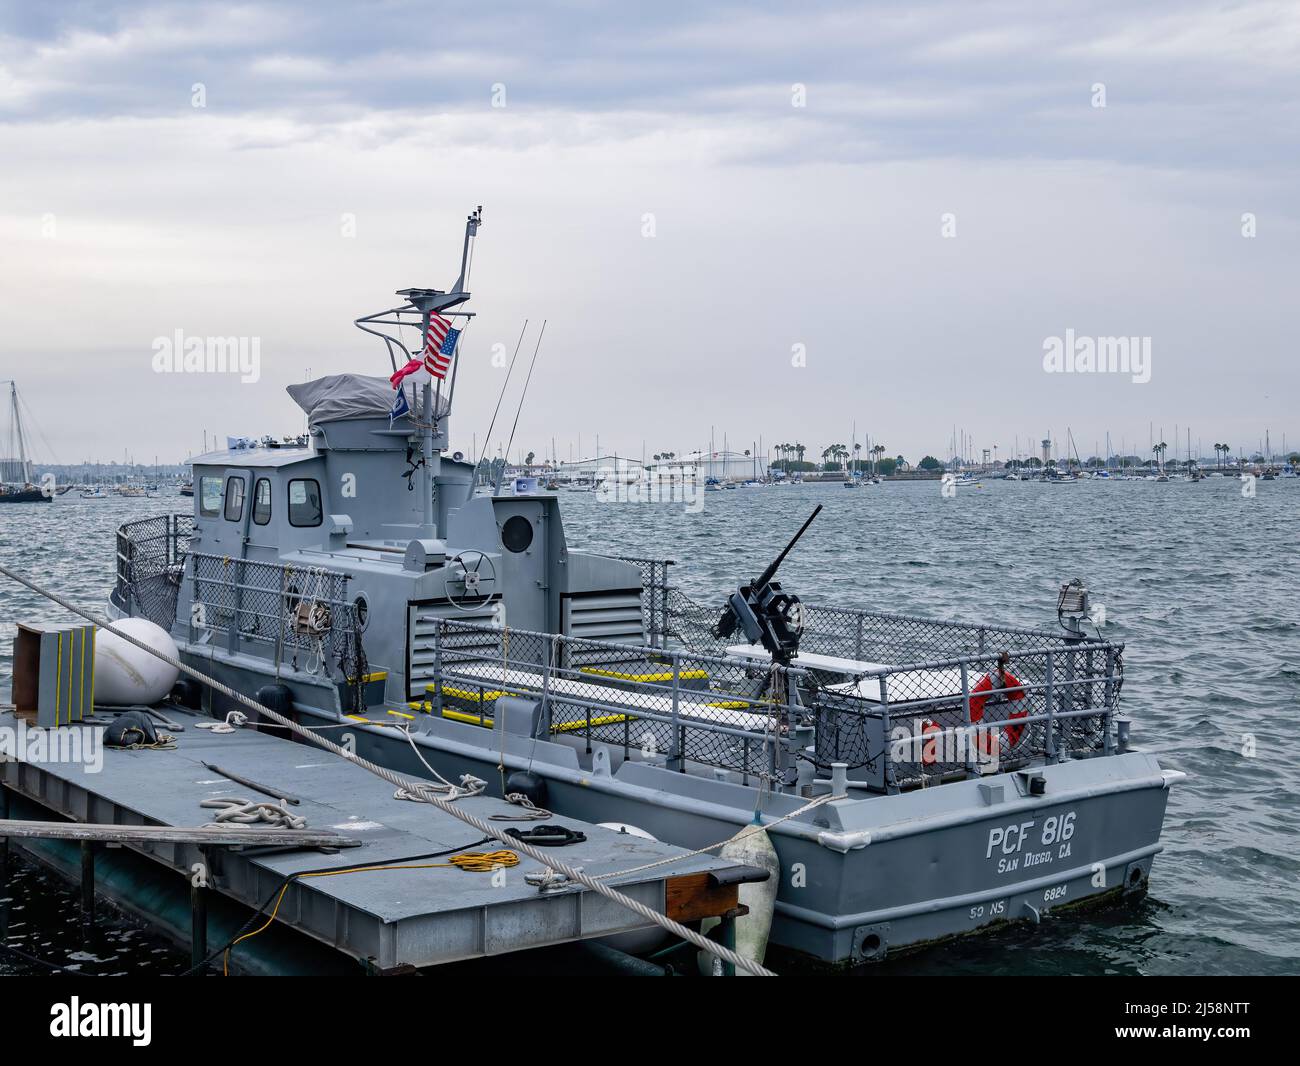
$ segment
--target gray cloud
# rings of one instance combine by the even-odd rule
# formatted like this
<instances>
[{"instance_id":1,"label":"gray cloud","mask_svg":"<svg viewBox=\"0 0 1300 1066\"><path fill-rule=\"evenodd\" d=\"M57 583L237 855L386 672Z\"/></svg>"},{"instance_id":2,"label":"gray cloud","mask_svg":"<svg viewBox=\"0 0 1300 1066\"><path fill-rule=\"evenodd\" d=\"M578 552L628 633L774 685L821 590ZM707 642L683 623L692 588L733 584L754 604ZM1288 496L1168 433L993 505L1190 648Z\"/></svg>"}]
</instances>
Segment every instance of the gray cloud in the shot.
<instances>
[{"instance_id":1,"label":"gray cloud","mask_svg":"<svg viewBox=\"0 0 1300 1066\"><path fill-rule=\"evenodd\" d=\"M386 304L398 286L448 283L457 265L459 219L476 202L487 205L457 418L458 448L484 429L501 380L486 360L493 343L511 343L524 317L551 319L539 375L517 439L538 453L582 435L631 453L703 446L711 423L745 445L760 435L824 445L859 428L911 457L945 448L954 421L1000 449L1071 426L1084 452L1107 431L1144 442L1149 421L1243 444L1287 427L1297 384L1289 308L1300 229L1294 202L1299 18L1288 5L932 3L632 7L495 3L471 12L455 5L7 5L0 16L0 280L5 296L2 376L18 376L63 458L130 448L137 456L197 450L204 426L215 433L287 432L296 418L281 389L305 373L383 368L350 319ZM266 367L257 387L151 374L150 341L180 328L191 334L260 336ZM1154 337L1152 384L1043 375L1042 341L1065 330ZM1240 237L1242 213L1258 215L1259 238ZM492 83L505 82L509 107L489 107ZM358 237L340 239L342 214L357 216ZM206 84L208 107L190 107L192 83ZM958 237L940 238L940 217L956 214ZM1089 106L1093 83L1106 83L1107 108ZM808 367L789 367L794 343L807 345ZM791 108L792 84L806 84L808 107ZM657 237L640 236L645 213L656 215ZM106 416L139 405L148 420Z\"/></svg>"}]
</instances>

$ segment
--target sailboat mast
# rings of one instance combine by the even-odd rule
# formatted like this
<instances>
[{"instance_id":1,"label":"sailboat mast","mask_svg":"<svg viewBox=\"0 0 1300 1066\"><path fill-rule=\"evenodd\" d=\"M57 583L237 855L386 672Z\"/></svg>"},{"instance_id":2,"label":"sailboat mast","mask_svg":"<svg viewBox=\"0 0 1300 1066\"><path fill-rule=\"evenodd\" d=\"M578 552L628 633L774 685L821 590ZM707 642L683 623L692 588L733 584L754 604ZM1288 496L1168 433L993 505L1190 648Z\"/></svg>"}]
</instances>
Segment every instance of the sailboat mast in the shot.
<instances>
[{"instance_id":1,"label":"sailboat mast","mask_svg":"<svg viewBox=\"0 0 1300 1066\"><path fill-rule=\"evenodd\" d=\"M29 483L31 479L26 449L25 438L21 417L16 386L16 382L11 381L11 397L13 421L17 440L18 456L21 474L20 480L24 483Z\"/></svg>"}]
</instances>

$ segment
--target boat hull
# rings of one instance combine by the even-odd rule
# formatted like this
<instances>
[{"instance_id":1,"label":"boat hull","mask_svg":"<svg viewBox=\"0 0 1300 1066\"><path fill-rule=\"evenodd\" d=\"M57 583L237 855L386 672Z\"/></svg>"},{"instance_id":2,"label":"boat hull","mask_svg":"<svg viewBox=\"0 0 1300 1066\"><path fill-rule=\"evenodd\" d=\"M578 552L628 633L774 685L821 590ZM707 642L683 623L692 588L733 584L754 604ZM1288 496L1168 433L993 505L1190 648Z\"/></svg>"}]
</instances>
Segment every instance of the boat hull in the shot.
<instances>
[{"instance_id":1,"label":"boat hull","mask_svg":"<svg viewBox=\"0 0 1300 1066\"><path fill-rule=\"evenodd\" d=\"M828 967L850 967L1014 921L1038 922L1047 913L1145 891L1160 837L1170 784L1178 777L1144 752L1127 753L1041 766L1042 795L1035 794L1024 772L999 774L891 796L851 790L852 799L826 803L788 821L777 820L809 802L803 796L779 794L765 796L762 810L783 869L770 941L777 948ZM360 755L404 773L428 777L422 758L451 781L467 772L488 782L488 791L501 795L506 774L527 768L547 781L547 807L578 819L632 824L665 841L693 849L720 844L752 820L757 790L739 782L671 771L660 765L631 760L611 769L619 754L594 743L590 756L580 741L563 744L417 713L412 734L419 756L403 732L359 723L344 732ZM294 691L299 720L306 727L347 723L338 709L321 698L336 692L315 683L299 687L283 675ZM268 677L205 652L191 658L193 665L242 691L253 693ZM218 700L211 710L220 716L236 706Z\"/></svg>"}]
</instances>

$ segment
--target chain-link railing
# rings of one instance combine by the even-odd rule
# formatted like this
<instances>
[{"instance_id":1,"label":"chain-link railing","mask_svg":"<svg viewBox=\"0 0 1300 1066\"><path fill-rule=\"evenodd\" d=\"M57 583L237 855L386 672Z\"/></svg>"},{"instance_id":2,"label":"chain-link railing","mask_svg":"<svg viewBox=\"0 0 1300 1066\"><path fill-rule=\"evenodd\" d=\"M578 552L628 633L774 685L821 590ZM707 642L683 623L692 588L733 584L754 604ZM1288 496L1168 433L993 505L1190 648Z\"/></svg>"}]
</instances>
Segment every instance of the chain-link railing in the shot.
<instances>
[{"instance_id":1,"label":"chain-link railing","mask_svg":"<svg viewBox=\"0 0 1300 1066\"><path fill-rule=\"evenodd\" d=\"M170 631L175 619L177 597L194 522L192 513L161 515L124 524L118 528L116 536L116 580L111 599L116 607L127 614L145 618Z\"/></svg>"},{"instance_id":2,"label":"chain-link railing","mask_svg":"<svg viewBox=\"0 0 1300 1066\"><path fill-rule=\"evenodd\" d=\"M1053 649L969 656L876 669L819 686L807 701L816 711L815 761L824 768L838 762L862 771L868 784L887 791L956 776L979 775L1100 752L1113 752L1115 743L1112 725L1122 683L1122 646L1099 642L1086 642Z\"/></svg>"},{"instance_id":3,"label":"chain-link railing","mask_svg":"<svg viewBox=\"0 0 1300 1066\"><path fill-rule=\"evenodd\" d=\"M583 738L589 752L593 741L622 748L624 753L684 770L689 762L734 771L746 782L792 778L795 730L810 718L809 711L787 696L792 674L780 668L723 657L579 639L443 619L438 624L438 680L428 688L433 711L446 717L486 725L494 722L498 703L503 696L520 696L535 702L537 719L526 726L535 735L567 735Z\"/></svg>"},{"instance_id":4,"label":"chain-link railing","mask_svg":"<svg viewBox=\"0 0 1300 1066\"><path fill-rule=\"evenodd\" d=\"M335 661L355 655L356 609L347 601L347 574L316 567L298 567L195 553L192 557L191 640L205 630L222 635L231 651L238 650L239 641L262 643L274 649L276 661L292 660L297 667L319 672Z\"/></svg>"},{"instance_id":5,"label":"chain-link railing","mask_svg":"<svg viewBox=\"0 0 1300 1066\"><path fill-rule=\"evenodd\" d=\"M967 654L976 655L1006 651L1067 647L1070 639L1060 634L1008 626L978 625L902 614L815 605L804 602L800 651L875 663L919 661ZM714 636L713 628L722 613L723 597L713 607L699 603L668 581L670 561L627 557L621 560L638 566L642 580L642 610L651 643L661 647L677 642L695 651L715 653L725 650L725 643Z\"/></svg>"},{"instance_id":6,"label":"chain-link railing","mask_svg":"<svg viewBox=\"0 0 1300 1066\"><path fill-rule=\"evenodd\" d=\"M641 579L641 603L643 627L649 645L660 648L667 647L669 635L671 611L670 602L671 589L668 579L668 567L675 565L674 560L661 560L637 557L613 556L620 561L637 566Z\"/></svg>"},{"instance_id":7,"label":"chain-link railing","mask_svg":"<svg viewBox=\"0 0 1300 1066\"><path fill-rule=\"evenodd\" d=\"M803 603L800 655L795 661L806 708L812 709L817 732L813 759L822 769L843 761L883 789L904 787L956 774L989 773L990 769L1113 749L1112 724L1122 684L1122 644L1024 628L971 624L885 612L871 612ZM641 566L643 615L662 619L657 642L662 647L682 646L701 656L726 655L727 643L713 635L722 608L702 605L668 582L667 566L658 569L648 560L632 560Z\"/></svg>"}]
</instances>

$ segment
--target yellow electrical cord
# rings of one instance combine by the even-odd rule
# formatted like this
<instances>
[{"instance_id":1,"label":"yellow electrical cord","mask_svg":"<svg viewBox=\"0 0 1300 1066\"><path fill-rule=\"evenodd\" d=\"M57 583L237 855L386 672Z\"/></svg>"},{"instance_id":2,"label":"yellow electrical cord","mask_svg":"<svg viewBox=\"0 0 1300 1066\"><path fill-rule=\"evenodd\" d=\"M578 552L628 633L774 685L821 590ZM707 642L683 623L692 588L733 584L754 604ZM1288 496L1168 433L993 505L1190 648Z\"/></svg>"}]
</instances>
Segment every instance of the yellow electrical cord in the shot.
<instances>
[{"instance_id":1,"label":"yellow electrical cord","mask_svg":"<svg viewBox=\"0 0 1300 1066\"><path fill-rule=\"evenodd\" d=\"M253 938L267 929L275 920L288 888L294 881L337 876L356 873L457 867L468 872L493 872L498 869L516 867L520 861L518 854L507 849L489 852L468 852L452 855L447 862L435 863L382 866L366 866L330 871L306 873L288 879L280 890L273 908L265 923L257 929L236 938L225 950L223 957L223 976L229 976L228 965L231 951L241 942Z\"/></svg>"}]
</instances>

